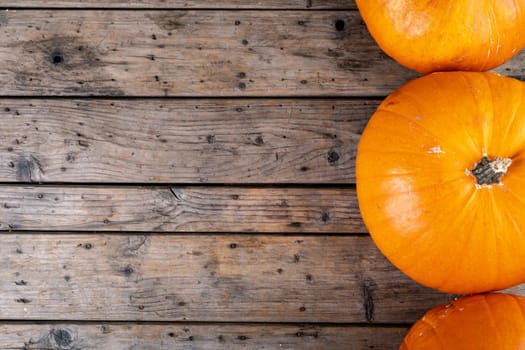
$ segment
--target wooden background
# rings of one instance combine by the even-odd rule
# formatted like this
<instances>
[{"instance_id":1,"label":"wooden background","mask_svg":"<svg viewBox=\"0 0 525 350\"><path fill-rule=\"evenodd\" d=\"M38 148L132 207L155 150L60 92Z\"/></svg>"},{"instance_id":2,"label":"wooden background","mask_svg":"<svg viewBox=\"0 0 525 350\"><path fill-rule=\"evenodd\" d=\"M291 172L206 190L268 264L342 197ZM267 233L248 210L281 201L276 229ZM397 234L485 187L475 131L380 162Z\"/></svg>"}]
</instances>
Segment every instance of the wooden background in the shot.
<instances>
[{"instance_id":1,"label":"wooden background","mask_svg":"<svg viewBox=\"0 0 525 350\"><path fill-rule=\"evenodd\" d=\"M0 231L0 349L396 349L409 326L428 309L453 298L417 285L391 266L373 245L360 218L355 193L354 167L358 137L380 101L393 89L417 76L388 58L376 47L351 0L133 0L0 0ZM496 71L522 78L524 53ZM523 286L512 291L524 294Z\"/></svg>"}]
</instances>

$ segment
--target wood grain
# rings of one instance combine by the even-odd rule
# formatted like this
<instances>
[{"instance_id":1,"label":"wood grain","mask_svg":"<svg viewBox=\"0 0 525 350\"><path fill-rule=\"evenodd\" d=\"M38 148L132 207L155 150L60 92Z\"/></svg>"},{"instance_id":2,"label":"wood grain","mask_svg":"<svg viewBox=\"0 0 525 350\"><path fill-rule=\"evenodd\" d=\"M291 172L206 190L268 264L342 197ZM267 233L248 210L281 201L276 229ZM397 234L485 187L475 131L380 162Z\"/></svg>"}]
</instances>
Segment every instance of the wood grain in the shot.
<instances>
[{"instance_id":1,"label":"wood grain","mask_svg":"<svg viewBox=\"0 0 525 350\"><path fill-rule=\"evenodd\" d=\"M385 96L417 75L388 58L377 46L368 33L357 11L191 11L44 11L20 10L0 13L2 37L0 44L0 61L5 62L0 69L0 95L27 96L219 96ZM523 52L495 71L524 80L522 68L525 56Z\"/></svg>"},{"instance_id":2,"label":"wood grain","mask_svg":"<svg viewBox=\"0 0 525 350\"><path fill-rule=\"evenodd\" d=\"M157 325L105 323L85 324L59 323L55 324L0 324L0 349L49 350L77 349L88 350L93 349L132 350L193 350L197 349L208 350L230 350L247 349L256 350L271 349L294 350L317 350L321 349L340 350L368 350L372 349L389 350L397 350L407 329L403 327L302 326L274 325L178 325Z\"/></svg>"},{"instance_id":3,"label":"wood grain","mask_svg":"<svg viewBox=\"0 0 525 350\"><path fill-rule=\"evenodd\" d=\"M97 7L104 8L198 8L205 9L209 8L220 9L274 9L278 10L287 9L338 9L342 10L357 9L354 0L266 0L262 1L258 0L216 0L212 2L205 0L103 0L2 0L2 7L33 8L40 8L44 7L49 8L57 7L64 8L68 7L73 8Z\"/></svg>"},{"instance_id":4,"label":"wood grain","mask_svg":"<svg viewBox=\"0 0 525 350\"><path fill-rule=\"evenodd\" d=\"M449 300L453 297L424 288L406 278L381 255L368 236L203 235L178 235L78 234L58 233L50 234L29 233L25 234L3 234L0 249L0 303L3 320L43 320L168 321L289 322L412 323L428 309Z\"/></svg>"},{"instance_id":5,"label":"wood grain","mask_svg":"<svg viewBox=\"0 0 525 350\"><path fill-rule=\"evenodd\" d=\"M355 159L359 135L379 102L374 100L312 99L308 100L260 99L225 100L221 99L159 100L77 100L5 99L0 101L1 134L2 144L0 151L0 182L21 182L183 183L355 183Z\"/></svg>"},{"instance_id":6,"label":"wood grain","mask_svg":"<svg viewBox=\"0 0 525 350\"><path fill-rule=\"evenodd\" d=\"M364 232L365 228L361 221L354 189L348 188L253 188L231 187L138 187L77 186L73 187L39 186L0 186L0 230L80 230L113 231L117 230L150 231L207 232L306 232L342 233Z\"/></svg>"},{"instance_id":7,"label":"wood grain","mask_svg":"<svg viewBox=\"0 0 525 350\"><path fill-rule=\"evenodd\" d=\"M22 96L80 95L115 96L123 95L130 96L374 96L387 94L416 75L386 57L372 40L356 11L124 11L46 11L20 10L1 13L0 68L0 94Z\"/></svg>"}]
</instances>

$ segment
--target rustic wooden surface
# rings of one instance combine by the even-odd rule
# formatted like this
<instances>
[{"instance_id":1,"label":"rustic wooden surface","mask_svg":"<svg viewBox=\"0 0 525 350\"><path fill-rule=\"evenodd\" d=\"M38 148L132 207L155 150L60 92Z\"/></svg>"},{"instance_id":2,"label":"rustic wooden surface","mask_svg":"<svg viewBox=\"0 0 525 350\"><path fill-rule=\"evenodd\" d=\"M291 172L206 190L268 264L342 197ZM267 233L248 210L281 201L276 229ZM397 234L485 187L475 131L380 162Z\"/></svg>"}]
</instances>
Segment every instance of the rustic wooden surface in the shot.
<instances>
[{"instance_id":1,"label":"rustic wooden surface","mask_svg":"<svg viewBox=\"0 0 525 350\"><path fill-rule=\"evenodd\" d=\"M0 349L40 350L45 349L81 349L85 350L106 349L192 350L199 349L229 350L246 349L260 350L273 349L294 350L298 349L311 350L327 349L334 350L363 349L390 349L392 343L400 343L407 327L381 327L369 328L353 326L285 325L203 325L125 324L115 323L69 324L50 324L26 325L12 324L0 326Z\"/></svg>"},{"instance_id":2,"label":"rustic wooden surface","mask_svg":"<svg viewBox=\"0 0 525 350\"><path fill-rule=\"evenodd\" d=\"M354 188L278 188L206 187L142 187L77 186L71 187L43 186L39 187L17 186L2 186L0 194L0 230L81 230L114 231L131 230L139 232L147 231L244 232L296 232L357 233L366 231L361 221Z\"/></svg>"},{"instance_id":3,"label":"rustic wooden surface","mask_svg":"<svg viewBox=\"0 0 525 350\"><path fill-rule=\"evenodd\" d=\"M277 16L275 11L193 10L183 11L83 11L19 10L0 13L0 24L3 37L0 49L0 60L4 63L0 70L0 94L18 96L196 96L382 96L417 75L387 58L373 42L356 11L281 11ZM496 70L508 75L522 77L523 53L511 62Z\"/></svg>"},{"instance_id":4,"label":"rustic wooden surface","mask_svg":"<svg viewBox=\"0 0 525 350\"><path fill-rule=\"evenodd\" d=\"M239 235L225 234L218 235L110 234L32 233L22 234L5 234L0 249L0 265L10 267L0 271L3 292L1 298L3 318L43 320L116 320L216 322L273 322L386 323L405 324L415 321L430 302L446 302L448 297L408 281L382 257L368 237L336 236ZM36 271L33 264L36 260L40 264Z\"/></svg>"},{"instance_id":5,"label":"rustic wooden surface","mask_svg":"<svg viewBox=\"0 0 525 350\"><path fill-rule=\"evenodd\" d=\"M0 182L50 182L165 183L353 183L357 142L366 122L377 106L378 100L314 99L252 99L126 100L66 100L4 99L0 111L3 145L0 151Z\"/></svg>"},{"instance_id":6,"label":"rustic wooden surface","mask_svg":"<svg viewBox=\"0 0 525 350\"><path fill-rule=\"evenodd\" d=\"M39 11L21 10L2 13L0 19L3 44L0 48L0 59L4 64L0 69L0 94L23 96L59 95L138 96L314 96L383 95L415 74L386 58L372 41L356 11L280 11L277 16L276 11L202 11Z\"/></svg>"},{"instance_id":7,"label":"rustic wooden surface","mask_svg":"<svg viewBox=\"0 0 525 350\"><path fill-rule=\"evenodd\" d=\"M376 349L397 349L408 327L428 309L456 297L422 287L399 272L377 251L361 220L355 193L355 156L360 133L382 98L400 85L417 76L385 56L370 38L352 0L220 0L216 1L154 0L0 0L0 160L0 349ZM496 71L522 79L524 52ZM525 295L524 285L508 291Z\"/></svg>"}]
</instances>

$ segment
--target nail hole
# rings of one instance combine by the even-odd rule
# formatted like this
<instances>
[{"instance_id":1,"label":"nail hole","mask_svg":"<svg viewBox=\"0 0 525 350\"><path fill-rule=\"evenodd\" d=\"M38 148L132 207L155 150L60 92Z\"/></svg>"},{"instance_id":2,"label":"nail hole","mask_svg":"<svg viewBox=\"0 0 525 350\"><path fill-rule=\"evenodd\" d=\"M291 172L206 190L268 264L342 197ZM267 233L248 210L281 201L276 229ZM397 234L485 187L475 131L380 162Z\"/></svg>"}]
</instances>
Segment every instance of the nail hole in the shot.
<instances>
[{"instance_id":1,"label":"nail hole","mask_svg":"<svg viewBox=\"0 0 525 350\"><path fill-rule=\"evenodd\" d=\"M345 28L345 21L343 20L337 20L335 23L335 27L337 31L343 31Z\"/></svg>"},{"instance_id":2,"label":"nail hole","mask_svg":"<svg viewBox=\"0 0 525 350\"><path fill-rule=\"evenodd\" d=\"M60 54L54 54L52 58L53 63L56 65L60 64L64 62L64 57Z\"/></svg>"}]
</instances>

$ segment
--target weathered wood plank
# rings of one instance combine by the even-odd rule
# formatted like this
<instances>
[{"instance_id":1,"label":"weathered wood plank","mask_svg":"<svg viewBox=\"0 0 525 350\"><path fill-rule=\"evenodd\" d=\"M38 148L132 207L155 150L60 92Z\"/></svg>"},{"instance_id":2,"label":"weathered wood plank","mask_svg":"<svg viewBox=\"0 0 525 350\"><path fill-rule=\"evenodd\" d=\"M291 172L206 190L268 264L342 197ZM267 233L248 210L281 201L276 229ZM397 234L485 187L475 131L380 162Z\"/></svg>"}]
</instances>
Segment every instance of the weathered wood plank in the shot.
<instances>
[{"instance_id":1,"label":"weathered wood plank","mask_svg":"<svg viewBox=\"0 0 525 350\"><path fill-rule=\"evenodd\" d=\"M0 95L117 95L140 96L350 96L384 95L416 75L386 57L371 39L357 11L75 11L45 11L22 10L5 12L0 15L1 32L0 49Z\"/></svg>"},{"instance_id":2,"label":"weathered wood plank","mask_svg":"<svg viewBox=\"0 0 525 350\"><path fill-rule=\"evenodd\" d=\"M311 236L205 235L171 235L37 234L2 234L0 249L0 313L3 320L135 320L148 321L309 322L406 323L415 321L429 308L453 298L421 286L411 281L387 262L367 236Z\"/></svg>"},{"instance_id":3,"label":"weathered wood plank","mask_svg":"<svg viewBox=\"0 0 525 350\"><path fill-rule=\"evenodd\" d=\"M0 182L33 181L37 182L174 183L355 183L355 157L360 133L379 102L370 100L269 100L261 99L217 100L28 100L0 100L1 133L2 147L0 151ZM30 162L36 165L33 171L26 171Z\"/></svg>"},{"instance_id":4,"label":"weathered wood plank","mask_svg":"<svg viewBox=\"0 0 525 350\"><path fill-rule=\"evenodd\" d=\"M34 96L39 95L83 96L87 95L170 96L384 96L418 75L389 59L377 46L368 33L357 11L185 11L45 11L21 10L0 13L2 36L0 44L0 95ZM524 80L523 67L525 55L524 50L516 57L495 71Z\"/></svg>"},{"instance_id":5,"label":"weathered wood plank","mask_svg":"<svg viewBox=\"0 0 525 350\"><path fill-rule=\"evenodd\" d=\"M103 231L126 230L140 231L217 232L310 232L339 233L364 232L365 228L361 221L354 189L345 188L250 188L228 187L106 187L100 186L56 187L0 186L0 230L92 230Z\"/></svg>"},{"instance_id":6,"label":"weathered wood plank","mask_svg":"<svg viewBox=\"0 0 525 350\"><path fill-rule=\"evenodd\" d=\"M223 350L251 349L314 350L324 349L337 350L368 350L372 349L387 350L397 350L407 329L403 327L370 327L266 325L160 325L99 323L95 324L69 324L8 324L0 325L0 349L49 350L78 349L147 350L168 350Z\"/></svg>"},{"instance_id":7,"label":"weathered wood plank","mask_svg":"<svg viewBox=\"0 0 525 350\"><path fill-rule=\"evenodd\" d=\"M343 10L356 9L355 0L245 0L216 0L212 2L207 0L104 0L1 0L1 6L6 7L29 8L40 8L44 7L51 8L55 7L68 8L84 8L89 7L112 8L189 8L199 8L204 9L209 8L220 9L224 8L229 9L326 9L338 9Z\"/></svg>"}]
</instances>

